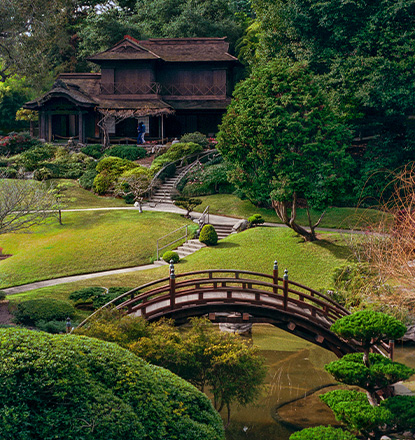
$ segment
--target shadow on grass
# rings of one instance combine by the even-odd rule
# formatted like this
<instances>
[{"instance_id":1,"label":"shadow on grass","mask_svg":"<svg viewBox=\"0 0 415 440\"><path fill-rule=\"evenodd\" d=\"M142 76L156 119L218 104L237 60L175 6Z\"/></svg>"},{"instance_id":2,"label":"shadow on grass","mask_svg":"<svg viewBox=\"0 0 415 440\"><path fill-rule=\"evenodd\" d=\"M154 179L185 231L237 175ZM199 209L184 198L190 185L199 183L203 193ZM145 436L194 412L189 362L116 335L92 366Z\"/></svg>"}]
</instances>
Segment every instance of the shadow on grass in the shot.
<instances>
[{"instance_id":1,"label":"shadow on grass","mask_svg":"<svg viewBox=\"0 0 415 440\"><path fill-rule=\"evenodd\" d=\"M213 247L218 248L229 248L240 247L240 245L236 243L230 242L220 242L215 246Z\"/></svg>"},{"instance_id":2,"label":"shadow on grass","mask_svg":"<svg viewBox=\"0 0 415 440\"><path fill-rule=\"evenodd\" d=\"M344 245L344 241L341 245L336 244L335 242L324 239L319 239L318 241L312 242L315 244L320 247L325 249L332 253L336 258L343 259L348 259L351 255L350 249L348 249L348 247Z\"/></svg>"}]
</instances>

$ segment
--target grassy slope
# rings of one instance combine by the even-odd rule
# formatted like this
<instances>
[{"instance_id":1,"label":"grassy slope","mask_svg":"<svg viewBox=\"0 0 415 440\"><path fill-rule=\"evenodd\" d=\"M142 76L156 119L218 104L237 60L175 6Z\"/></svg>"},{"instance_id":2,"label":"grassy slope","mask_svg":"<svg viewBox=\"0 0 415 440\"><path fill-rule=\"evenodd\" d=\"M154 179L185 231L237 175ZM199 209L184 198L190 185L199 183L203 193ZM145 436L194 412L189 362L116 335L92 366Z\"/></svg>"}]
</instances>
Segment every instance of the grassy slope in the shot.
<instances>
[{"instance_id":1,"label":"grassy slope","mask_svg":"<svg viewBox=\"0 0 415 440\"><path fill-rule=\"evenodd\" d=\"M2 234L0 241L5 253L14 255L0 262L0 288L69 275L147 264L156 253L156 243L158 238L189 222L179 215L174 214L149 212L140 214L137 210L118 210L114 211L97 211L67 212L63 213L63 226L59 225L56 219L32 229L30 233Z\"/></svg>"},{"instance_id":2,"label":"grassy slope","mask_svg":"<svg viewBox=\"0 0 415 440\"><path fill-rule=\"evenodd\" d=\"M282 223L274 211L275 210L255 207L249 200L241 200L235 196L230 194L217 194L208 196L200 197L204 202L196 208L196 211L201 212L209 205L209 209L210 213L247 219L254 214L259 213L267 222ZM319 227L351 229L355 228L359 229L359 225L363 224L367 221L375 221L379 217L379 212L375 210L352 208L328 208L326 213ZM299 209L297 217L298 223L302 225L308 225L307 213L305 209ZM314 222L319 218L320 212L312 211L312 218Z\"/></svg>"},{"instance_id":3,"label":"grassy slope","mask_svg":"<svg viewBox=\"0 0 415 440\"><path fill-rule=\"evenodd\" d=\"M349 256L348 250L338 234L324 234L321 241L310 243L304 243L291 230L283 228L267 228L263 227L249 230L239 234L233 235L221 241L217 247L205 248L190 256L175 266L177 274L200 269L219 268L228 268L248 270L271 273L274 260L278 259L281 270L287 268L291 279L318 289L330 286L334 268L346 261ZM11 297L13 300L34 297L43 297L50 296L58 298L65 298L71 292L77 289L88 286L121 286L134 287L142 284L168 275L168 266L134 273L103 277L95 279L40 289Z\"/></svg>"}]
</instances>

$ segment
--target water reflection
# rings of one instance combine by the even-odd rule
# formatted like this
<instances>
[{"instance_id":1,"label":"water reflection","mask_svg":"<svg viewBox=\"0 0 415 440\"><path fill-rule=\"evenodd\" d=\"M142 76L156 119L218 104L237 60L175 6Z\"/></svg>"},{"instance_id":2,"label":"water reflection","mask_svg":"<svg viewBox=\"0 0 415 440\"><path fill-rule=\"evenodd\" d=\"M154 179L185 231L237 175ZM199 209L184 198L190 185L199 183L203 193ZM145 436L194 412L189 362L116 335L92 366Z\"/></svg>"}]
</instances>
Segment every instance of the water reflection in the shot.
<instances>
[{"instance_id":1,"label":"water reflection","mask_svg":"<svg viewBox=\"0 0 415 440\"><path fill-rule=\"evenodd\" d=\"M324 364L337 358L330 352L272 326L266 325L256 325L253 330L253 342L261 349L261 353L267 360L267 364L269 368L266 386L261 399L254 405L243 408L233 407L232 412L231 423L227 430L226 440L288 440L291 434L296 429L280 421L275 410L282 404L304 397L313 390L333 382L332 378L324 370ZM326 415L328 418L327 424L333 422L332 413L321 403L321 414L318 399L316 408L313 404L313 412L319 415L311 425L326 423ZM293 405L289 407L292 414L288 414L289 418L309 427L308 416L303 408Z\"/></svg>"},{"instance_id":2,"label":"water reflection","mask_svg":"<svg viewBox=\"0 0 415 440\"><path fill-rule=\"evenodd\" d=\"M337 424L331 411L313 394L314 390L334 383L333 379L324 369L324 365L338 358L334 354L317 346L269 325L255 325L253 331L253 342L261 349L261 353L267 360L267 364L269 368L266 385L262 397L256 404L244 408L232 407L231 423L227 430L226 435L226 440L288 440L290 435L300 426L305 427L319 425ZM397 347L395 354L395 360L415 368L414 347ZM411 382L404 384L415 391L415 382ZM301 398L313 393L312 399L305 401ZM296 402L277 410L281 405L292 401ZM297 427L290 426L287 421L294 423ZM329 391L323 388L321 392Z\"/></svg>"}]
</instances>

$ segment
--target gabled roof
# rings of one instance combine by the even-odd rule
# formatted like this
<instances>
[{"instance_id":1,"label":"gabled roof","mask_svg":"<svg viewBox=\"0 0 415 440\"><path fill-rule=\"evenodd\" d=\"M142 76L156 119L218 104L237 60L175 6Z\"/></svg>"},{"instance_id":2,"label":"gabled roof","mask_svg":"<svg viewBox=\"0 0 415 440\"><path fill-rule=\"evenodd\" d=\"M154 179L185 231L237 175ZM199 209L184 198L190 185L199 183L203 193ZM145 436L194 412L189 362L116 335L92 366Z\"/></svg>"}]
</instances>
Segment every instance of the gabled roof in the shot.
<instances>
[{"instance_id":1,"label":"gabled roof","mask_svg":"<svg viewBox=\"0 0 415 440\"><path fill-rule=\"evenodd\" d=\"M110 49L92 56L87 59L98 63L108 60L151 60L160 59L169 62L200 62L223 61L237 61L237 59L228 53L229 45L225 40L225 37L221 38L169 38L161 39L137 40L130 36L126 35L123 39Z\"/></svg>"},{"instance_id":2,"label":"gabled roof","mask_svg":"<svg viewBox=\"0 0 415 440\"><path fill-rule=\"evenodd\" d=\"M52 89L38 99L25 103L24 108L27 108L35 110L39 109L48 101L55 98L63 98L67 99L71 102L80 107L93 107L97 105L97 102L94 96L93 90L98 83L99 85L100 74L74 74L72 80L73 81L64 80L63 75L57 79L52 87ZM86 84L91 86L89 92L92 92L91 95L86 91Z\"/></svg>"}]
</instances>

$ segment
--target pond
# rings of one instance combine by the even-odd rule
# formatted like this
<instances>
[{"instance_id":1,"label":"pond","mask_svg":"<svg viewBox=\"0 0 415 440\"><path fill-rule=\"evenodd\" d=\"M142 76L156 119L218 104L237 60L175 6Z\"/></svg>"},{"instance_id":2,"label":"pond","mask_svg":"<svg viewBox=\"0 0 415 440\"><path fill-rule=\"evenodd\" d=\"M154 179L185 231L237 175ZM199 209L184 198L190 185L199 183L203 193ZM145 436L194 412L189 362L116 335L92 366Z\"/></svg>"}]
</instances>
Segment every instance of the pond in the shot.
<instances>
[{"instance_id":1,"label":"pond","mask_svg":"<svg viewBox=\"0 0 415 440\"><path fill-rule=\"evenodd\" d=\"M324 365L336 359L334 354L317 346L270 325L254 325L252 335L254 344L261 349L261 354L266 358L269 369L265 387L261 397L255 404L242 408L236 406L232 408L231 422L226 431L226 440L288 440L290 435L295 431L304 427L333 424L337 423L329 409L312 393L316 390L322 388L322 392L328 391L327 386L336 384L334 380L324 369ZM415 368L414 347L410 348L397 348L394 359ZM287 402L295 402L289 405L283 406ZM303 398L310 395L305 402Z\"/></svg>"}]
</instances>

